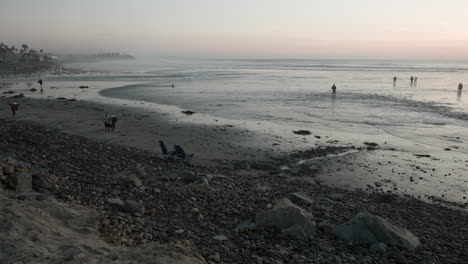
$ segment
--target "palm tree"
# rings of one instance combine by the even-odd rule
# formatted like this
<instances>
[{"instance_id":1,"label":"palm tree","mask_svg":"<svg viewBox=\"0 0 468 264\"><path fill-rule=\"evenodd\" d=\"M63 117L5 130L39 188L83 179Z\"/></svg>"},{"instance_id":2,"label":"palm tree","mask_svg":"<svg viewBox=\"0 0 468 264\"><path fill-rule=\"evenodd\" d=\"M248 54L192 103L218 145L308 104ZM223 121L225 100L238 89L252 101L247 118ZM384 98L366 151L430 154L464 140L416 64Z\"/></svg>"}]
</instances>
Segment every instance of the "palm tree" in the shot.
<instances>
[{"instance_id":1,"label":"palm tree","mask_svg":"<svg viewBox=\"0 0 468 264\"><path fill-rule=\"evenodd\" d=\"M29 48L27 44L22 44L22 50L21 48L20 53L26 53L27 52Z\"/></svg>"}]
</instances>

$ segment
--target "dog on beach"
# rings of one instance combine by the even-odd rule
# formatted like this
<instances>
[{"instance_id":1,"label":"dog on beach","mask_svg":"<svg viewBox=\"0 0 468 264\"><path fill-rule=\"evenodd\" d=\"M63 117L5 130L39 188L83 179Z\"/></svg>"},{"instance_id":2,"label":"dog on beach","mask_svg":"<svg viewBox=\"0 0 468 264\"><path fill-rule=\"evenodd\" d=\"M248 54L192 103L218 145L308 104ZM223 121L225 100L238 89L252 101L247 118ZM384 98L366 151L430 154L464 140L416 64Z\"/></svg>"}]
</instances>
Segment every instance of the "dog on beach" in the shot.
<instances>
[{"instance_id":1,"label":"dog on beach","mask_svg":"<svg viewBox=\"0 0 468 264\"><path fill-rule=\"evenodd\" d=\"M113 127L112 124L113 123L107 123L109 122L104 121L105 129L105 131L111 131Z\"/></svg>"}]
</instances>

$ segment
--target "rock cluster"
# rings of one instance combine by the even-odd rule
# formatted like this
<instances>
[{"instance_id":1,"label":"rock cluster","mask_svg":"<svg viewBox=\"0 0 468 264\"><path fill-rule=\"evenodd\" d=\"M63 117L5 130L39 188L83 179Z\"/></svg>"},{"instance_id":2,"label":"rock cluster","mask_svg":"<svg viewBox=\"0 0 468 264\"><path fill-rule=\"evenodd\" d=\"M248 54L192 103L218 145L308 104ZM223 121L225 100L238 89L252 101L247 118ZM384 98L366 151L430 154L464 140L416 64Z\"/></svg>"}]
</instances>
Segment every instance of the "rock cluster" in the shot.
<instances>
[{"instance_id":1,"label":"rock cluster","mask_svg":"<svg viewBox=\"0 0 468 264\"><path fill-rule=\"evenodd\" d=\"M130 148L106 144L17 121L9 122L1 121L0 134L5 135L0 142L0 152L16 158L1 157L0 181L4 188L15 192L17 183L14 173L31 173L31 187L34 192L49 192L59 201L91 208L99 214L99 232L103 238L118 245L133 247L158 243L164 245L175 241L192 245L193 249L210 263L462 263L468 256L464 246L468 232L466 226L467 212L428 203L409 197L390 196L332 188L289 178L283 174L268 176L251 173L244 166L234 170L229 167L205 167L160 159L152 153ZM375 230L373 226L365 225L369 233L377 239L361 244L345 237L337 240L337 231L357 214L363 212L379 216L380 226L388 229ZM393 244L395 227L403 227L419 238L420 245L410 249ZM309 156L326 154L324 149L305 152ZM329 149L331 153L344 149Z\"/></svg>"}]
</instances>

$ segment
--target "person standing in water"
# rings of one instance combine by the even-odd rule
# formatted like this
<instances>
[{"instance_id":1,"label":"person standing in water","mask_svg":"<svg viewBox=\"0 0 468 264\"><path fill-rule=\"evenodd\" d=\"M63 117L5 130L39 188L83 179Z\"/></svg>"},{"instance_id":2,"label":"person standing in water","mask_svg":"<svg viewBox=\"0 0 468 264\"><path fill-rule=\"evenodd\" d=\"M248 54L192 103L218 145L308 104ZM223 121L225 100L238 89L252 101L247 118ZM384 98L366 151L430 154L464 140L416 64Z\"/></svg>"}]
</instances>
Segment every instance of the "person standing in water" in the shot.
<instances>
[{"instance_id":1,"label":"person standing in water","mask_svg":"<svg viewBox=\"0 0 468 264\"><path fill-rule=\"evenodd\" d=\"M12 116L15 116L17 110L18 112L19 108L19 104L16 102L12 102L14 103L7 103L10 105L12 113Z\"/></svg>"},{"instance_id":2,"label":"person standing in water","mask_svg":"<svg viewBox=\"0 0 468 264\"><path fill-rule=\"evenodd\" d=\"M412 86L414 81L414 77L412 75L410 78L411 86Z\"/></svg>"},{"instance_id":3,"label":"person standing in water","mask_svg":"<svg viewBox=\"0 0 468 264\"><path fill-rule=\"evenodd\" d=\"M331 88L332 90L332 94L336 94L336 86L334 83Z\"/></svg>"},{"instance_id":4,"label":"person standing in water","mask_svg":"<svg viewBox=\"0 0 468 264\"><path fill-rule=\"evenodd\" d=\"M393 78L393 86L397 85L396 84L397 78L395 75Z\"/></svg>"},{"instance_id":5,"label":"person standing in water","mask_svg":"<svg viewBox=\"0 0 468 264\"><path fill-rule=\"evenodd\" d=\"M41 87L40 91L42 94L43 90L42 86L43 82L41 78L38 82L40 85L40 89Z\"/></svg>"},{"instance_id":6,"label":"person standing in water","mask_svg":"<svg viewBox=\"0 0 468 264\"><path fill-rule=\"evenodd\" d=\"M463 88L463 84L461 83L459 83L458 86L458 93L461 93Z\"/></svg>"}]
</instances>

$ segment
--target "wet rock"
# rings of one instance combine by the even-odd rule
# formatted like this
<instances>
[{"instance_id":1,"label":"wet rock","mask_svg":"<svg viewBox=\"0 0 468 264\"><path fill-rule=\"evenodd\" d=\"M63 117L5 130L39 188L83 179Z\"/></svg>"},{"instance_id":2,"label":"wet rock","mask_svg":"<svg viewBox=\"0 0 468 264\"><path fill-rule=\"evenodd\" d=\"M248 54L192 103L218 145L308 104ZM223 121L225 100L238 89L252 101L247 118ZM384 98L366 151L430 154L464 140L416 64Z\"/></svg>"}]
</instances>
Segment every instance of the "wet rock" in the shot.
<instances>
[{"instance_id":1,"label":"wet rock","mask_svg":"<svg viewBox=\"0 0 468 264\"><path fill-rule=\"evenodd\" d=\"M238 232L239 231L248 230L252 230L257 228L257 225L252 221L248 220L243 222L238 225L237 226L235 230Z\"/></svg>"},{"instance_id":2,"label":"wet rock","mask_svg":"<svg viewBox=\"0 0 468 264\"><path fill-rule=\"evenodd\" d=\"M313 201L306 193L302 192L293 192L295 193L290 193L285 196L285 198L289 199L291 201L296 204L300 204L299 205L302 203L309 204L313 204Z\"/></svg>"},{"instance_id":3,"label":"wet rock","mask_svg":"<svg viewBox=\"0 0 468 264\"><path fill-rule=\"evenodd\" d=\"M225 241L229 239L224 235L218 235L213 237L211 237L215 240L220 241Z\"/></svg>"},{"instance_id":4,"label":"wet rock","mask_svg":"<svg viewBox=\"0 0 468 264\"><path fill-rule=\"evenodd\" d=\"M333 234L342 239L348 241L358 244L371 244L377 242L382 242L391 245L399 246L412 249L413 248L417 248L420 244L419 239L408 230L397 227L380 217L366 213L358 213L355 217L345 224L337 225L333 230Z\"/></svg>"},{"instance_id":5,"label":"wet rock","mask_svg":"<svg viewBox=\"0 0 468 264\"><path fill-rule=\"evenodd\" d=\"M89 88L89 86L85 86L83 85L78 87L81 89L85 89Z\"/></svg>"},{"instance_id":6,"label":"wet rock","mask_svg":"<svg viewBox=\"0 0 468 264\"><path fill-rule=\"evenodd\" d=\"M192 115L196 112L190 110L186 110L184 111L180 111L183 113L187 115Z\"/></svg>"},{"instance_id":7,"label":"wet rock","mask_svg":"<svg viewBox=\"0 0 468 264\"><path fill-rule=\"evenodd\" d=\"M296 225L306 234L307 238L313 238L316 234L315 228L316 224L313 215L307 212L303 209L297 206L288 199L286 198L281 198L275 205L272 209L267 211L261 212L256 215L256 224L261 227L277 227L283 229L287 229ZM300 238L301 236L297 237Z\"/></svg>"},{"instance_id":8,"label":"wet rock","mask_svg":"<svg viewBox=\"0 0 468 264\"><path fill-rule=\"evenodd\" d=\"M30 91L33 92L37 91L37 89L35 88L31 88Z\"/></svg>"},{"instance_id":9,"label":"wet rock","mask_svg":"<svg viewBox=\"0 0 468 264\"><path fill-rule=\"evenodd\" d=\"M106 203L112 206L124 206L124 203L121 199L117 198L111 198L106 200Z\"/></svg>"},{"instance_id":10,"label":"wet rock","mask_svg":"<svg viewBox=\"0 0 468 264\"><path fill-rule=\"evenodd\" d=\"M364 144L371 147L375 147L379 146L379 144L372 142L364 142Z\"/></svg>"},{"instance_id":11,"label":"wet rock","mask_svg":"<svg viewBox=\"0 0 468 264\"><path fill-rule=\"evenodd\" d=\"M124 202L123 208L124 210L129 213L139 216L144 215L145 211L145 207L137 202L132 200L128 200Z\"/></svg>"}]
</instances>

